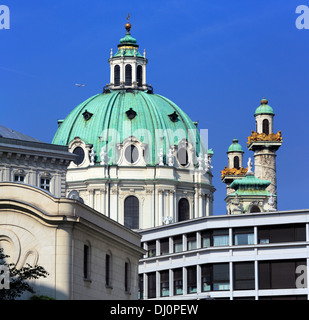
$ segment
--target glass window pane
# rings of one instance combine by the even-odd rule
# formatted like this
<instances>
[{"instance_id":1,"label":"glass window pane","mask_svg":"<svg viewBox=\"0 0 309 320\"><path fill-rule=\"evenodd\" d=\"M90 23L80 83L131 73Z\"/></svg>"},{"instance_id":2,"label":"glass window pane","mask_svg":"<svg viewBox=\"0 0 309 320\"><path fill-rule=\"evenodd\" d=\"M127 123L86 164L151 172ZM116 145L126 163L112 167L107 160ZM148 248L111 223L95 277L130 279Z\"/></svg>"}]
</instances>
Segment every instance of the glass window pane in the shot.
<instances>
[{"instance_id":1,"label":"glass window pane","mask_svg":"<svg viewBox=\"0 0 309 320\"><path fill-rule=\"evenodd\" d=\"M139 227L139 200L134 196L130 196L125 199L124 206L124 225L129 228L132 229L138 229Z\"/></svg>"}]
</instances>

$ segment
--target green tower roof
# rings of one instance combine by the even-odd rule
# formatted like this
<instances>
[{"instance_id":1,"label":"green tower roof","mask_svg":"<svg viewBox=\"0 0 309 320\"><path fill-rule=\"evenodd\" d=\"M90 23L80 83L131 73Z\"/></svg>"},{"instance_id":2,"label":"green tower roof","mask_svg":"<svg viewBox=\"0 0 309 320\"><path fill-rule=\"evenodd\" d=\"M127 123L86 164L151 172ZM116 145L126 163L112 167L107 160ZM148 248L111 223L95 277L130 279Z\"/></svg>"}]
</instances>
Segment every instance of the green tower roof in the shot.
<instances>
[{"instance_id":1,"label":"green tower roof","mask_svg":"<svg viewBox=\"0 0 309 320\"><path fill-rule=\"evenodd\" d=\"M170 145L177 145L184 138L190 142L188 135L196 134L196 145L192 146L196 149L197 156L201 152L205 153L207 152L201 143L199 133L196 127L187 114L180 109L177 105L168 99L158 94L152 94L139 90L132 90L128 92L125 90L110 90L110 93L104 93L95 95L79 105L69 114L61 124L56 133L52 142L53 144L68 145L75 137L79 137L88 144L92 144L97 156L97 162L100 158L99 155L102 147L106 145L107 140L117 148L117 143L122 143L124 139L134 136L138 133L143 143L148 143L150 148L149 152L151 159L148 159L148 165L155 165L157 162L157 146L162 143L163 136L163 153L168 154ZM110 164L117 164L111 160ZM158 136L161 129L162 134ZM101 138L105 133L105 137Z\"/></svg>"},{"instance_id":2,"label":"green tower roof","mask_svg":"<svg viewBox=\"0 0 309 320\"><path fill-rule=\"evenodd\" d=\"M257 178L256 178L254 174L249 172L246 175L243 179L239 179L235 180L230 184L230 188L231 188L237 191L230 195L235 195L236 192L239 195L265 195L269 196L271 194L265 189L272 183L268 180L264 180Z\"/></svg>"},{"instance_id":3,"label":"green tower roof","mask_svg":"<svg viewBox=\"0 0 309 320\"><path fill-rule=\"evenodd\" d=\"M233 142L229 147L227 153L232 152L240 152L244 153L242 146L238 143L238 139L235 138L234 137Z\"/></svg>"},{"instance_id":4,"label":"green tower roof","mask_svg":"<svg viewBox=\"0 0 309 320\"><path fill-rule=\"evenodd\" d=\"M261 114L267 114L274 115L274 112L271 106L268 105L268 100L264 98L264 99L261 100L261 105L257 108L255 112L255 116Z\"/></svg>"}]
</instances>

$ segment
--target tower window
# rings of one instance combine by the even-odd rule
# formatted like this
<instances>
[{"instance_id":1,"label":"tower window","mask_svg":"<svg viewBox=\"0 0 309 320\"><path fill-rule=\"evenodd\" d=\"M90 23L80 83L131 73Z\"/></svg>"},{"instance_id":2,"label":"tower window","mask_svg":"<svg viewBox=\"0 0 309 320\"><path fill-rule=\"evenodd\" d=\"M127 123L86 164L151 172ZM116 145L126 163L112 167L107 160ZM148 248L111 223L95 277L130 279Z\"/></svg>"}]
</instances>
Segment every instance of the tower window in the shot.
<instances>
[{"instance_id":1,"label":"tower window","mask_svg":"<svg viewBox=\"0 0 309 320\"><path fill-rule=\"evenodd\" d=\"M125 85L131 86L132 84L132 66L129 64L128 63L125 67Z\"/></svg>"},{"instance_id":2,"label":"tower window","mask_svg":"<svg viewBox=\"0 0 309 320\"><path fill-rule=\"evenodd\" d=\"M183 198L179 200L178 207L178 221L184 221L189 219L189 203L187 199Z\"/></svg>"},{"instance_id":3,"label":"tower window","mask_svg":"<svg viewBox=\"0 0 309 320\"><path fill-rule=\"evenodd\" d=\"M137 67L137 84L140 88L142 85L143 80L142 77L142 67L143 66L139 65Z\"/></svg>"},{"instance_id":4,"label":"tower window","mask_svg":"<svg viewBox=\"0 0 309 320\"><path fill-rule=\"evenodd\" d=\"M240 167L239 162L239 157L237 156L235 156L233 160L234 160L234 166L233 167L237 169L241 168Z\"/></svg>"},{"instance_id":5,"label":"tower window","mask_svg":"<svg viewBox=\"0 0 309 320\"><path fill-rule=\"evenodd\" d=\"M263 129L263 134L264 132L267 136L269 133L269 123L268 119L264 119L262 123Z\"/></svg>"},{"instance_id":6,"label":"tower window","mask_svg":"<svg viewBox=\"0 0 309 320\"><path fill-rule=\"evenodd\" d=\"M129 228L132 229L138 229L139 227L139 200L134 196L130 196L125 199L124 206L124 225Z\"/></svg>"},{"instance_id":7,"label":"tower window","mask_svg":"<svg viewBox=\"0 0 309 320\"><path fill-rule=\"evenodd\" d=\"M117 64L114 68L114 84L115 86L119 86L120 84L120 66L118 65Z\"/></svg>"}]
</instances>

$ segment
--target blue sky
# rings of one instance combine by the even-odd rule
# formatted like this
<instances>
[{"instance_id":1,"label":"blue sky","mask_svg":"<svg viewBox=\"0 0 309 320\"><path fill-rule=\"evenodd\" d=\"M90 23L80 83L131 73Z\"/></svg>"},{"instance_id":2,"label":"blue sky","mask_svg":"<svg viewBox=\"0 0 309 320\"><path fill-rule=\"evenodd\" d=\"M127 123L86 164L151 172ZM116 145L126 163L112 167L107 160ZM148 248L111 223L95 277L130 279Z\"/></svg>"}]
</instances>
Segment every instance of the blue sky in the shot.
<instances>
[{"instance_id":1,"label":"blue sky","mask_svg":"<svg viewBox=\"0 0 309 320\"><path fill-rule=\"evenodd\" d=\"M309 155L308 146L309 58L309 30L298 30L295 25L297 5L309 5L309 1L297 0L261 0L257 1L225 0L208 1L202 0L127 1L83 0L3 0L2 4L9 6L11 13L11 30L0 30L0 124L50 143L57 129L57 119L62 119L77 105L91 96L102 91L102 87L109 82L109 69L108 60L111 48L116 49L120 39L125 33L126 15L130 13L132 26L131 33L138 41L141 53L145 49L149 60L147 70L147 82L154 87L155 92L172 100L188 114L193 121L199 121L199 128L209 129L209 147L214 148L213 166L215 193L214 214L225 214L225 186L220 179L220 172L227 163L227 148L236 136L245 150L244 161L254 154L246 149L247 138L255 127L254 112L263 97L267 98L275 113L274 132L281 130L284 142L277 154L278 205L281 210L308 208L308 171ZM87 83L85 88L77 88L74 83Z\"/></svg>"}]
</instances>

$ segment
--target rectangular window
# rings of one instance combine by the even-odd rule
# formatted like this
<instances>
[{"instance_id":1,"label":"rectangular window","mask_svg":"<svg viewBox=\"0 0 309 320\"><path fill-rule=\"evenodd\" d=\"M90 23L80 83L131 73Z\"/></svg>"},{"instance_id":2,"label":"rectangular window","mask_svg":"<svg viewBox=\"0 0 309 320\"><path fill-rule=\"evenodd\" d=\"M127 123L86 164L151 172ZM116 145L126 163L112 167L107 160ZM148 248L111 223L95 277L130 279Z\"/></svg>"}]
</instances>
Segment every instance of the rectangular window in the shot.
<instances>
[{"instance_id":1,"label":"rectangular window","mask_svg":"<svg viewBox=\"0 0 309 320\"><path fill-rule=\"evenodd\" d=\"M221 246L228 246L229 244L229 230L227 229L219 229L215 230L206 230L201 233L202 245L202 247Z\"/></svg>"},{"instance_id":2,"label":"rectangular window","mask_svg":"<svg viewBox=\"0 0 309 320\"><path fill-rule=\"evenodd\" d=\"M230 287L229 282L229 264L227 263L220 263L218 264L211 264L203 265L202 268L202 291L220 291L229 290Z\"/></svg>"},{"instance_id":3,"label":"rectangular window","mask_svg":"<svg viewBox=\"0 0 309 320\"><path fill-rule=\"evenodd\" d=\"M167 270L160 272L160 293L161 297L164 297L169 296L169 271Z\"/></svg>"},{"instance_id":4,"label":"rectangular window","mask_svg":"<svg viewBox=\"0 0 309 320\"><path fill-rule=\"evenodd\" d=\"M164 238L166 239L161 239L160 242L160 251L161 255L169 254L169 238Z\"/></svg>"},{"instance_id":5,"label":"rectangular window","mask_svg":"<svg viewBox=\"0 0 309 320\"><path fill-rule=\"evenodd\" d=\"M151 272L153 273L148 273L148 298L156 298L156 272Z\"/></svg>"},{"instance_id":6,"label":"rectangular window","mask_svg":"<svg viewBox=\"0 0 309 320\"><path fill-rule=\"evenodd\" d=\"M24 182L24 180L25 176L23 175L14 175L14 182Z\"/></svg>"},{"instance_id":7,"label":"rectangular window","mask_svg":"<svg viewBox=\"0 0 309 320\"><path fill-rule=\"evenodd\" d=\"M201 244L203 248L206 248L211 246L211 240L212 236L211 234L211 230L205 230L201 232Z\"/></svg>"},{"instance_id":8,"label":"rectangular window","mask_svg":"<svg viewBox=\"0 0 309 320\"><path fill-rule=\"evenodd\" d=\"M105 280L106 286L111 286L111 281L110 277L111 269L111 258L109 254L106 254L105 265Z\"/></svg>"},{"instance_id":9,"label":"rectangular window","mask_svg":"<svg viewBox=\"0 0 309 320\"><path fill-rule=\"evenodd\" d=\"M299 260L293 260L263 261L259 262L259 289L283 289L296 288L296 279L300 274L296 272L296 268L301 265L306 266L306 259L301 259Z\"/></svg>"},{"instance_id":10,"label":"rectangular window","mask_svg":"<svg viewBox=\"0 0 309 320\"><path fill-rule=\"evenodd\" d=\"M84 253L83 270L84 278L87 279L88 279L89 275L89 269L88 271L89 265L89 246L85 245L84 246Z\"/></svg>"},{"instance_id":11,"label":"rectangular window","mask_svg":"<svg viewBox=\"0 0 309 320\"><path fill-rule=\"evenodd\" d=\"M41 178L40 183L40 188L45 190L50 191L50 179L45 178Z\"/></svg>"},{"instance_id":12,"label":"rectangular window","mask_svg":"<svg viewBox=\"0 0 309 320\"><path fill-rule=\"evenodd\" d=\"M179 269L174 269L173 271L174 289L174 295L179 295L183 294L183 272L182 268L177 268Z\"/></svg>"},{"instance_id":13,"label":"rectangular window","mask_svg":"<svg viewBox=\"0 0 309 320\"><path fill-rule=\"evenodd\" d=\"M192 267L187 267L187 290L188 294L192 293L196 293L197 291L197 281L196 266L190 266Z\"/></svg>"},{"instance_id":14,"label":"rectangular window","mask_svg":"<svg viewBox=\"0 0 309 320\"><path fill-rule=\"evenodd\" d=\"M253 228L237 228L233 230L234 240L234 245L249 245L254 244L254 232Z\"/></svg>"},{"instance_id":15,"label":"rectangular window","mask_svg":"<svg viewBox=\"0 0 309 320\"><path fill-rule=\"evenodd\" d=\"M183 244L182 235L178 236L174 236L173 239L173 243L174 253L181 252L183 251Z\"/></svg>"},{"instance_id":16,"label":"rectangular window","mask_svg":"<svg viewBox=\"0 0 309 320\"><path fill-rule=\"evenodd\" d=\"M255 289L254 265L254 262L236 262L238 263L233 263L234 277L234 290L251 290Z\"/></svg>"},{"instance_id":17,"label":"rectangular window","mask_svg":"<svg viewBox=\"0 0 309 320\"><path fill-rule=\"evenodd\" d=\"M144 298L144 283L143 278L144 278L143 274L139 274L138 279L139 282L137 283L139 284L138 289L138 300L143 300Z\"/></svg>"},{"instance_id":18,"label":"rectangular window","mask_svg":"<svg viewBox=\"0 0 309 320\"><path fill-rule=\"evenodd\" d=\"M129 289L129 277L130 279L129 270L129 263L125 262L124 283L125 291L127 292L131 291Z\"/></svg>"},{"instance_id":19,"label":"rectangular window","mask_svg":"<svg viewBox=\"0 0 309 320\"><path fill-rule=\"evenodd\" d=\"M275 225L260 227L258 229L258 243L262 244L265 243L276 243L287 242L306 241L306 237L305 224L292 224L288 225Z\"/></svg>"},{"instance_id":20,"label":"rectangular window","mask_svg":"<svg viewBox=\"0 0 309 320\"><path fill-rule=\"evenodd\" d=\"M151 257L156 256L156 241L149 241L148 244L148 257Z\"/></svg>"},{"instance_id":21,"label":"rectangular window","mask_svg":"<svg viewBox=\"0 0 309 320\"><path fill-rule=\"evenodd\" d=\"M194 232L195 233L191 233L187 235L187 250L193 250L197 248L196 243L196 233Z\"/></svg>"}]
</instances>

